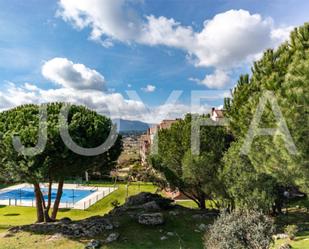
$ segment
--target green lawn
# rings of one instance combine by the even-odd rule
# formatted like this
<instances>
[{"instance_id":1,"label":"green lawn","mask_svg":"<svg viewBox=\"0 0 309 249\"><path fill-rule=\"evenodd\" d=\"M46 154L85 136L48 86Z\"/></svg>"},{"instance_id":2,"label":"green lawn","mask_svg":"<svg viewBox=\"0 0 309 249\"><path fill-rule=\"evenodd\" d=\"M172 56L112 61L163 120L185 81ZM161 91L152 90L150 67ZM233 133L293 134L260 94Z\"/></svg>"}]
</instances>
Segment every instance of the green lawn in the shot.
<instances>
[{"instance_id":1,"label":"green lawn","mask_svg":"<svg viewBox=\"0 0 309 249\"><path fill-rule=\"evenodd\" d=\"M304 208L298 209L291 207L289 211L288 215L283 215L277 218L276 220L276 224L278 228L282 228L289 224L295 224L299 227L300 231L297 235L296 239L294 241L284 240L280 240L276 241L276 245L275 248L277 248L281 245L285 243L287 243L291 244L294 249L304 249L309 248L309 213L305 211L307 210ZM283 230L279 230L280 233Z\"/></svg>"},{"instance_id":2,"label":"green lawn","mask_svg":"<svg viewBox=\"0 0 309 249\"><path fill-rule=\"evenodd\" d=\"M118 230L121 236L119 241L102 247L104 249L150 249L154 248L159 249L203 249L202 238L203 234L196 231L197 226L202 223L207 224L211 223L211 220L195 220L189 215L184 215L180 218L166 215L167 222L164 226L154 227L147 227L139 225L129 217L125 217L119 222L122 224ZM0 206L0 249L46 248L73 249L83 249L87 241L82 241L71 240L66 238L56 239L49 235L41 235L26 233L20 233L16 236L7 238L1 238L7 229L13 226L34 223L36 214L34 208L26 207ZM117 199L121 204L124 203L127 195L126 185L120 184L119 189L86 210L60 210L58 218L69 217L75 220L81 219L96 215L102 215L108 212L112 209L111 202ZM309 215L304 208L300 209L290 208L289 215L284 215L277 218L276 223L277 227L283 227L289 224L297 224L301 230L308 230L309 226ZM309 231L304 232L299 232L295 241L278 240L273 248L277 248L281 245L286 242L290 243L294 249L302 249L309 248ZM128 193L129 196L134 195L140 192L156 192L156 187L151 184L131 184ZM177 201L178 204L191 208L197 208L196 204L192 201ZM173 232L175 236L170 237L166 240L161 241L160 238L168 232ZM94 183L93 186L112 186L107 183ZM98 239L103 239L107 235L103 235ZM212 203L207 203L208 208Z\"/></svg>"},{"instance_id":3,"label":"green lawn","mask_svg":"<svg viewBox=\"0 0 309 249\"><path fill-rule=\"evenodd\" d=\"M202 233L196 231L198 225L202 223L207 224L213 221L206 219L193 222L190 215L185 215L180 218L168 215L166 215L166 222L163 226L155 227L146 227L139 224L130 217L123 217L120 221L121 226L118 230L121 236L119 241L102 247L104 249L150 249L154 248L159 249L177 249L181 248L185 249L202 249ZM0 249L44 248L77 249L84 248L86 241L77 241L64 238L54 240L51 235L41 235L26 233L20 233L16 236L7 238L0 238ZM107 197L98 202L87 210L83 211L75 210L61 210L59 214L58 218L65 217L69 217L72 219L82 219L90 216L99 215L103 215L112 209L111 202L117 199L121 204L124 203L127 193L126 186L122 184L119 189ZM4 234L5 230L12 226L31 223L35 221L35 209L26 207L0 207L0 228ZM149 192L156 192L156 187L151 184L134 184L129 186L129 195L133 195L142 191ZM174 236L168 237L168 240L161 240L161 236L166 236L166 232L173 232ZM109 186L106 184L94 184L97 186ZM103 239L107 235L103 235L98 239ZM189 205L190 201L185 203Z\"/></svg>"},{"instance_id":4,"label":"green lawn","mask_svg":"<svg viewBox=\"0 0 309 249\"><path fill-rule=\"evenodd\" d=\"M117 199L122 205L125 201L127 193L126 189L126 185L120 184L118 189L108 196L103 199L99 201L88 209L84 211L83 210L63 209L59 211L58 218L68 217L74 220L83 219L91 216L100 215L107 213L112 209L111 202ZM27 224L35 222L36 214L35 208L27 207L0 206L0 232L7 229L12 226L21 225ZM156 192L156 187L151 184L130 184L128 194L130 195L134 195L142 191L149 192ZM92 184L98 186L112 186L109 184Z\"/></svg>"}]
</instances>

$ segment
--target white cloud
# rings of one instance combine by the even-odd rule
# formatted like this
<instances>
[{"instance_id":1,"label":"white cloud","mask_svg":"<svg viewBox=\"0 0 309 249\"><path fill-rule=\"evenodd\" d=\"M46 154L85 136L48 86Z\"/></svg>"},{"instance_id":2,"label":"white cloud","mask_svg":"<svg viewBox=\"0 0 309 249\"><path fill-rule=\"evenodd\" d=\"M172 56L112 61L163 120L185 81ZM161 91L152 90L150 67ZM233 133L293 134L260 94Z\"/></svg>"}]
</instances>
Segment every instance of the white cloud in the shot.
<instances>
[{"instance_id":1,"label":"white cloud","mask_svg":"<svg viewBox=\"0 0 309 249\"><path fill-rule=\"evenodd\" d=\"M278 45L284 41L288 40L291 32L294 28L293 26L289 26L287 27L283 27L275 29L272 30L271 36L272 38L277 44Z\"/></svg>"},{"instance_id":2,"label":"white cloud","mask_svg":"<svg viewBox=\"0 0 309 249\"><path fill-rule=\"evenodd\" d=\"M191 78L188 80L194 81L200 84L207 86L208 88L215 89L221 89L226 87L229 85L230 85L231 80L229 76L225 71L218 69L216 69L213 74L206 75L206 77L202 80Z\"/></svg>"},{"instance_id":3,"label":"white cloud","mask_svg":"<svg viewBox=\"0 0 309 249\"><path fill-rule=\"evenodd\" d=\"M197 34L197 42L196 47L192 49L197 57L197 66L214 66L222 68L230 68L244 62L249 56L255 54L272 45L271 34L273 23L271 19L263 19L261 15L257 14L251 15L248 11L242 10L232 10L218 14L211 20L205 21L203 30Z\"/></svg>"},{"instance_id":4,"label":"white cloud","mask_svg":"<svg viewBox=\"0 0 309 249\"><path fill-rule=\"evenodd\" d=\"M112 117L120 117L130 119L134 119L137 113L141 113L146 111L146 107L142 102L126 99L119 93L107 93L96 90L82 90L66 88L64 87L56 89L49 89L45 90L33 85L25 84L22 86L18 86L12 83L6 86L6 90L0 92L0 109L2 110L14 107L20 105L34 103L34 104L50 102L69 102L75 104L88 106L88 107L97 111L102 114Z\"/></svg>"},{"instance_id":5,"label":"white cloud","mask_svg":"<svg viewBox=\"0 0 309 249\"><path fill-rule=\"evenodd\" d=\"M131 6L134 2L130 0L87 0L59 0L59 9L57 13L60 16L66 21L71 22L76 28L81 29L88 27L92 29L90 37L92 39L98 41L103 45L108 47L112 45L112 40L118 40L128 42L132 41L141 28L141 22L140 18L133 10Z\"/></svg>"},{"instance_id":6,"label":"white cloud","mask_svg":"<svg viewBox=\"0 0 309 249\"><path fill-rule=\"evenodd\" d=\"M144 88L141 88L142 91L143 89L143 91L148 93L153 92L156 90L156 86L149 84Z\"/></svg>"},{"instance_id":7,"label":"white cloud","mask_svg":"<svg viewBox=\"0 0 309 249\"><path fill-rule=\"evenodd\" d=\"M142 120L148 122L157 122L166 117L172 118L177 117L182 117L185 113L190 112L190 106L181 104L169 105L160 105L154 108L150 108L142 102L138 100L125 99L120 93L112 92L107 92L96 89L91 89L80 86L72 85L71 80L69 80L66 71L72 71L75 65L66 58L61 58L61 60L51 60L42 66L42 73L44 77L51 78L59 85L59 88L43 89L34 84L27 82L20 86L12 82L6 82L6 87L0 93L0 110L8 109L17 106L25 104L36 104L50 102L68 102L74 104L86 106L112 118L119 118L135 120ZM149 92L154 91L156 87L148 84L145 89ZM83 69L92 71L83 65Z\"/></svg>"},{"instance_id":8,"label":"white cloud","mask_svg":"<svg viewBox=\"0 0 309 249\"><path fill-rule=\"evenodd\" d=\"M78 89L96 89L105 90L105 81L104 76L99 73L95 70L89 68L82 64L75 64L71 61L65 58L59 58L57 57L45 62L42 68L42 75L47 79L57 84L67 88Z\"/></svg>"},{"instance_id":9,"label":"white cloud","mask_svg":"<svg viewBox=\"0 0 309 249\"><path fill-rule=\"evenodd\" d=\"M291 27L284 27L276 28L274 21L270 18L264 18L259 14L252 14L245 10L230 10L216 15L211 19L205 21L202 31L194 31L194 28L190 26L185 26L171 18L170 19L163 16L157 17L151 15L143 17L136 12L132 6L140 1L126 0L107 0L103 1L97 0L60 0L59 4L60 8L58 12L63 19L71 23L76 27L80 29L87 27L91 29L90 38L99 42L106 46L110 46L115 41L130 43L134 42L151 46L162 45L180 49L186 52L190 59L197 67L211 67L222 70L229 70L237 68L255 58L265 49L271 47L275 47L280 43L286 39ZM214 75L219 75L215 71Z\"/></svg>"},{"instance_id":10,"label":"white cloud","mask_svg":"<svg viewBox=\"0 0 309 249\"><path fill-rule=\"evenodd\" d=\"M13 83L9 83L6 88L6 90L0 91L0 110L5 110L23 104L35 104L51 102L68 102L79 105L84 105L96 111L101 114L106 115L114 119L119 118L133 120L140 120L151 123L157 123L165 119L181 118L187 113L193 112L194 113L207 113L211 110L210 106L197 106L192 108L188 105L179 103L173 104L165 104L154 107L150 107L139 101L126 99L119 93L108 93L96 90L80 90L67 88L49 89L45 90L29 83L19 86Z\"/></svg>"}]
</instances>

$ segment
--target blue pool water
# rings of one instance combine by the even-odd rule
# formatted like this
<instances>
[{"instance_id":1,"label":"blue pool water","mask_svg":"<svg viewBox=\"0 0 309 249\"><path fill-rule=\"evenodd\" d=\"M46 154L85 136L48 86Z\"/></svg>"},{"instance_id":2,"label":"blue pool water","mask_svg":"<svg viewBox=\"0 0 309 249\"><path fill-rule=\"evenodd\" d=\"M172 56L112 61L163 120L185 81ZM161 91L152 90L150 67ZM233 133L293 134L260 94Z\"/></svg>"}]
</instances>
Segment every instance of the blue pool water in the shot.
<instances>
[{"instance_id":1,"label":"blue pool water","mask_svg":"<svg viewBox=\"0 0 309 249\"><path fill-rule=\"evenodd\" d=\"M11 199L13 200L15 199L25 201L30 201L35 199L34 189L32 188L22 188L24 189L19 189L13 190L3 193L0 194L0 200L7 200ZM79 201L93 193L93 191L89 190L64 189L62 195L61 202L66 203L75 203ZM47 200L48 189L43 188L41 189L45 199ZM54 201L56 197L57 190L53 188L52 193L52 201Z\"/></svg>"}]
</instances>

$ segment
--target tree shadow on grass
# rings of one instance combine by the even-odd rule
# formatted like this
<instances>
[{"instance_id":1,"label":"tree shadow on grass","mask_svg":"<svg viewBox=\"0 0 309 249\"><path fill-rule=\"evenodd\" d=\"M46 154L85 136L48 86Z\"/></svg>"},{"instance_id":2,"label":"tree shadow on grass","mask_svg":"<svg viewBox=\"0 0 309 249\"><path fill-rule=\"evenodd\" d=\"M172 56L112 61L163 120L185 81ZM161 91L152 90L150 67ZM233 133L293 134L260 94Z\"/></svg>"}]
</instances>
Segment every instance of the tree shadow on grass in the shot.
<instances>
[{"instance_id":1,"label":"tree shadow on grass","mask_svg":"<svg viewBox=\"0 0 309 249\"><path fill-rule=\"evenodd\" d=\"M70 209L60 209L59 208L58 213L64 213L69 212L72 210Z\"/></svg>"},{"instance_id":2,"label":"tree shadow on grass","mask_svg":"<svg viewBox=\"0 0 309 249\"><path fill-rule=\"evenodd\" d=\"M17 213L8 213L10 214L5 214L2 216L18 216L22 214Z\"/></svg>"}]
</instances>

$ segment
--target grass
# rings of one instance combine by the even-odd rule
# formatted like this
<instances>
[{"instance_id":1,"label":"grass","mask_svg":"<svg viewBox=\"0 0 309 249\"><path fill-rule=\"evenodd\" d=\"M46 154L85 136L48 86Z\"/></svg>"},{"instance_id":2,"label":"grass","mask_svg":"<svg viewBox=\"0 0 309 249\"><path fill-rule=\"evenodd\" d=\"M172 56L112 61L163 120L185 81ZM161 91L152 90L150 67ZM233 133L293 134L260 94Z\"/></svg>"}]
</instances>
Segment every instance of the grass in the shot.
<instances>
[{"instance_id":1,"label":"grass","mask_svg":"<svg viewBox=\"0 0 309 249\"><path fill-rule=\"evenodd\" d=\"M297 237L293 241L287 240L289 239L284 240L280 240L276 241L275 246L274 248L278 248L281 245L285 243L289 243L294 249L302 249L309 248L309 213L305 211L307 210L304 208L295 208L291 207L289 211L288 215L283 215L279 216L276 220L276 225L279 229L278 233L279 232L283 232L283 228L288 225L293 225L293 224L297 225L300 231L300 232L297 233Z\"/></svg>"},{"instance_id":2,"label":"grass","mask_svg":"<svg viewBox=\"0 0 309 249\"><path fill-rule=\"evenodd\" d=\"M196 231L198 225L202 223L207 224L211 223L211 220L195 220L189 215L181 215L182 218L166 215L166 222L163 226L155 227L147 227L140 225L128 216L122 218L118 231L121 235L120 240L116 242L102 247L102 249L150 249L154 248L159 249L202 249L203 245L202 240L203 234ZM46 248L73 249L83 249L88 241L82 240L73 240L65 238L54 239L51 235L42 235L26 233L20 233L16 236L7 238L1 237L7 229L13 226L33 223L35 220L36 212L35 208L25 207L12 207L0 206L0 234L0 249ZM277 227L282 228L289 224L295 224L301 229L294 241L284 240L278 240L273 248L276 249L281 245L285 243L291 244L294 249L300 249L309 248L309 214L304 207L306 205L296 205L301 208L289 208L289 215L282 215L276 219L276 223ZM82 219L96 215L103 215L112 209L111 202L117 200L123 205L127 196L126 184L120 184L119 189L86 210L79 210L61 209L57 218L69 217L74 220ZM156 192L156 187L151 184L130 184L128 191L128 196L134 195L140 192ZM178 201L177 203L186 207L193 208L198 206L192 201ZM173 232L175 235L165 240L159 239L168 232ZM107 183L94 183L90 186L112 186ZM104 239L108 234L103 234L98 239ZM212 203L207 203L208 207ZM280 228L278 232L283 232Z\"/></svg>"},{"instance_id":3,"label":"grass","mask_svg":"<svg viewBox=\"0 0 309 249\"><path fill-rule=\"evenodd\" d=\"M280 245L284 244L285 243L289 243L292 247L294 249L302 249L309 248L309 231L304 232L298 233L298 235L295 240L291 241L287 239L285 240L280 240L276 241L275 246L274 248L276 249L280 247Z\"/></svg>"},{"instance_id":4,"label":"grass","mask_svg":"<svg viewBox=\"0 0 309 249\"><path fill-rule=\"evenodd\" d=\"M198 225L202 223L207 224L213 221L206 219L193 221L191 215L182 215L181 218L172 216L165 214L166 222L164 225L156 227L146 227L139 224L129 216L121 218L118 230L121 236L119 241L102 247L104 249L146 249L150 248L165 249L177 249L181 248L202 249L202 234L196 231ZM0 238L0 249L44 248L77 249L84 248L87 241L71 240L66 238L54 239L49 235L41 235L26 233L20 233L16 237ZM87 210L60 210L58 218L67 217L77 220L96 215L102 215L108 212L112 209L111 202L117 199L121 204L124 203L127 194L126 185L120 184L118 190L98 202ZM0 207L0 228L3 232L12 226L27 224L31 223L35 221L35 209L27 207L3 207ZM151 184L132 184L129 188L129 195L133 195L142 191L149 192L156 192L156 187ZM173 232L175 236L171 236L166 240L161 240L161 236L166 236L166 232ZM92 184L98 186L109 186L106 184ZM98 238L103 240L106 235L103 234Z\"/></svg>"},{"instance_id":5,"label":"grass","mask_svg":"<svg viewBox=\"0 0 309 249\"><path fill-rule=\"evenodd\" d=\"M176 217L166 215L166 221L165 225L153 227L149 227L141 225L128 216L123 218L120 222L120 226L117 231L122 235L118 241L108 245L104 245L102 249L171 249L177 249L181 248L186 249L203 249L202 237L202 233L195 231L198 225L202 223L207 224L212 221L206 219L193 222L191 216ZM61 238L56 240L52 240L52 236L48 235L39 235L27 233L19 233L18 236L0 239L0 248L3 249L46 248L81 249L85 247L87 240L72 240L65 238ZM108 234L103 234L97 238L100 239L105 239ZM160 240L162 236L166 236L169 238L165 240ZM167 236L168 232L172 232L174 236Z\"/></svg>"},{"instance_id":6,"label":"grass","mask_svg":"<svg viewBox=\"0 0 309 249\"><path fill-rule=\"evenodd\" d=\"M103 215L107 213L112 209L111 202L117 199L122 205L125 201L127 193L126 189L126 185L120 184L118 189L86 210L61 209L58 214L58 218L68 217L74 220L78 220L97 215ZM0 206L0 232L8 229L12 226L22 225L31 223L35 222L36 214L36 208L26 207ZM131 184L129 187L128 194L129 196L134 195L142 191L149 192L156 192L156 187L151 184ZM102 184L92 184L90 185L97 186L107 187L112 185L104 183Z\"/></svg>"}]
</instances>

